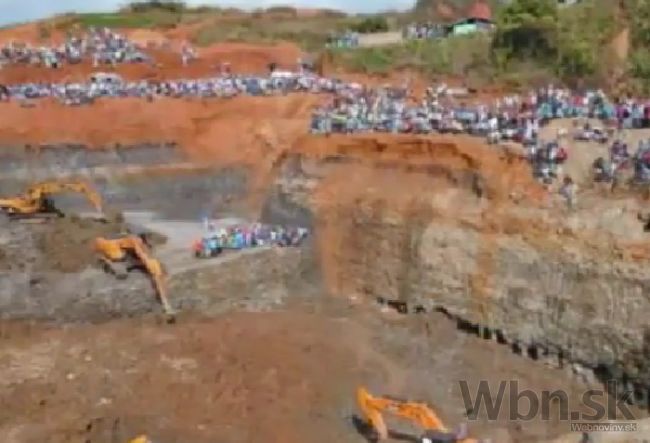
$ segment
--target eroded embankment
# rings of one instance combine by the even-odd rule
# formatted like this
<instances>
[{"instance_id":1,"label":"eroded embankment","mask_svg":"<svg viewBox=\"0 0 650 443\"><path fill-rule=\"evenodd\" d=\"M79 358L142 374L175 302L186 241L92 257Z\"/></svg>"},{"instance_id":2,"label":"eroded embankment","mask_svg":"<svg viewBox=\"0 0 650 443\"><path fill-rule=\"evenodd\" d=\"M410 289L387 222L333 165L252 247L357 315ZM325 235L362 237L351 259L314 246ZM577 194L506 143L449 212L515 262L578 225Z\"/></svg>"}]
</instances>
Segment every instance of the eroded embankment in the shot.
<instances>
[{"instance_id":1,"label":"eroded embankment","mask_svg":"<svg viewBox=\"0 0 650 443\"><path fill-rule=\"evenodd\" d=\"M650 370L646 317L649 310L650 275L646 261L630 260L623 243L606 231L576 231L568 225L569 217L556 207L548 210L549 198L531 179L527 164L512 154L496 151L467 139L398 137L393 144L389 138L360 137L344 138L306 138L282 164L275 190L284 199L314 210L322 274L331 293L388 299L408 308L422 310L443 310L469 328L500 339L522 353L560 365L574 364L582 370L591 370L601 379L614 378L636 392L636 401L647 404ZM570 215L573 220L598 215L587 212Z\"/></svg>"},{"instance_id":2,"label":"eroded embankment","mask_svg":"<svg viewBox=\"0 0 650 443\"><path fill-rule=\"evenodd\" d=\"M151 103L144 100L124 98L99 100L92 108L63 106L46 100L39 102L35 108L24 108L15 103L0 104L0 117L4 123L0 131L3 146L14 147L29 143L35 146L48 145L62 147L66 145L84 146L91 150L106 151L98 148L120 145L126 147L140 145L147 141L160 145L162 141L176 144L183 157L206 168L216 167L237 169L246 168L250 173L247 177L248 206L257 211L261 208L267 188L272 179L271 171L276 161L308 128L310 109L328 97L314 94L293 94L279 97L239 97L227 100L172 99L162 98ZM100 155L89 154L97 162L113 162L113 155L109 153L107 159L99 160ZM151 164L159 164L160 160L157 154L148 156ZM162 153L161 158L171 155Z\"/></svg>"}]
</instances>

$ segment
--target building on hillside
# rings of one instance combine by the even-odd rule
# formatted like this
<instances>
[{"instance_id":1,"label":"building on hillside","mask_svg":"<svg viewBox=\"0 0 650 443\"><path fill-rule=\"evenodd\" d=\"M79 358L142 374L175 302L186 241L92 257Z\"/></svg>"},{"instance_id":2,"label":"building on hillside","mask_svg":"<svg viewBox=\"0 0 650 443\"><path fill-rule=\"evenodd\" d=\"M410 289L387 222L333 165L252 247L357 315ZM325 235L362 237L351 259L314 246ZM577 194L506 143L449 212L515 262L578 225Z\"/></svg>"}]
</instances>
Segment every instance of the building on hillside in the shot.
<instances>
[{"instance_id":1,"label":"building on hillside","mask_svg":"<svg viewBox=\"0 0 650 443\"><path fill-rule=\"evenodd\" d=\"M449 35L462 35L471 34L477 32L485 32L492 31L495 26L492 16L492 11L486 0L477 0L471 7L468 12L466 17L450 25L449 30Z\"/></svg>"}]
</instances>

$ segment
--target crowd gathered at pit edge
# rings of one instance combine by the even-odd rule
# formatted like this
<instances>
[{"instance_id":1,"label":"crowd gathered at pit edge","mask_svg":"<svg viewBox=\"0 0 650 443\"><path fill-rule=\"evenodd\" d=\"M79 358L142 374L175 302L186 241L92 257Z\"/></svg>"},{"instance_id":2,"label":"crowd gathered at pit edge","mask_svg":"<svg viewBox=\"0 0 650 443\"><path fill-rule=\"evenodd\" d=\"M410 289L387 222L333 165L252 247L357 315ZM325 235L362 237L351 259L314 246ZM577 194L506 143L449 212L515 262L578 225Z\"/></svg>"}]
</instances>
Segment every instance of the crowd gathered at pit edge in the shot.
<instances>
[{"instance_id":1,"label":"crowd gathered at pit edge","mask_svg":"<svg viewBox=\"0 0 650 443\"><path fill-rule=\"evenodd\" d=\"M447 133L465 133L485 137L491 144L507 140L521 143L525 146L537 176L546 182L558 176L558 170L569 155L557 140L544 143L538 140L539 128L552 119L565 118L599 119L604 127L593 127L587 124L577 128L574 138L608 143L615 129L650 128L650 100L633 99L611 100L601 91L574 92L567 89L550 86L519 95L511 95L495 99L488 103L468 104L466 98L444 84L428 88L422 98L414 98L407 86L369 88L360 84L316 75L309 65L298 60L296 71L280 71L272 63L266 75L236 75L231 73L227 62L222 64L219 72L209 78L160 81L125 81L117 75L97 72L85 82L50 83L36 82L0 86L0 99L18 101L24 106L33 106L36 99L53 98L71 106L88 105L101 98L137 97L152 100L159 96L179 98L231 98L239 95L266 96L300 93L326 94L330 97L325 104L314 110L309 130L315 134L376 132L425 134L434 132ZM150 63L154 61L144 48L120 34L107 29L91 29L81 37L70 37L59 47L36 47L13 43L0 48L0 64L28 64L45 66L52 69L90 59L96 67L121 63ZM597 176L610 181L618 168L628 167L632 161L639 180L650 180L650 141L639 143L636 154L631 155L627 146L619 140L613 140L609 159L599 159L594 166ZM183 64L191 63L198 55L186 44L179 54Z\"/></svg>"}]
</instances>

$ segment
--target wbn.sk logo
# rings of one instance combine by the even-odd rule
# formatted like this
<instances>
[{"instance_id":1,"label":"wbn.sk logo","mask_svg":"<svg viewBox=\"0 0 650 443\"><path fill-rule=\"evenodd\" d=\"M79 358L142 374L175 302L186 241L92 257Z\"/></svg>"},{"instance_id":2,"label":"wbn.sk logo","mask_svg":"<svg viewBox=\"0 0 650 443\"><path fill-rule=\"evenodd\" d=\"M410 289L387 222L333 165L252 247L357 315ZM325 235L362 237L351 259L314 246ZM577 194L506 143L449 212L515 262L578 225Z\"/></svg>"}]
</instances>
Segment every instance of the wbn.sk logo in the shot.
<instances>
[{"instance_id":1,"label":"wbn.sk logo","mask_svg":"<svg viewBox=\"0 0 650 443\"><path fill-rule=\"evenodd\" d=\"M504 399L508 394L507 417L513 421L527 421L539 418L543 420L558 419L562 421L585 421L592 422L606 420L633 420L634 416L626 404L633 393L619 390L615 382L608 382L607 390L587 390L577 399L572 400L581 406L587 412L581 412L572 408L568 393L562 390L536 392L526 389L520 390L518 381L514 380L500 382L496 393L489 385L487 381L483 380L479 382L478 388L473 397L467 381L459 382L464 405L468 413L468 420L476 420L483 409L488 420L496 420L500 417L504 407Z\"/></svg>"}]
</instances>

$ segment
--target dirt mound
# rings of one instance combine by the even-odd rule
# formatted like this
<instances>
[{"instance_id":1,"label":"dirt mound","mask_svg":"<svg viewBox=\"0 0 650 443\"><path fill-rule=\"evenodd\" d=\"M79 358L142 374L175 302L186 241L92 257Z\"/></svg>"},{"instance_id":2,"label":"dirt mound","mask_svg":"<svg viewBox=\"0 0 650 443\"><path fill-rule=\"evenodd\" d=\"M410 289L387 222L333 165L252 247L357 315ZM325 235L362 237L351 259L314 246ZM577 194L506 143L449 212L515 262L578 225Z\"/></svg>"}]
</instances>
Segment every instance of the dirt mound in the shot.
<instances>
[{"instance_id":1,"label":"dirt mound","mask_svg":"<svg viewBox=\"0 0 650 443\"><path fill-rule=\"evenodd\" d=\"M52 331L51 340L31 348L27 354L12 353L12 369L4 378L0 404L23 391L21 405L10 409L35 418L56 402L58 412L53 420L37 420L54 424L48 433L50 441L67 441L71 432L83 441L125 441L143 431L158 441L253 441L261 434L270 442L306 441L317 442L339 441L337 435L346 434L347 421L340 419L337 404L342 395L351 399L358 373L363 371L357 356L365 356L364 360L376 370L382 364L379 358L372 358L371 346L363 342L354 326L307 316L234 314L218 321L190 322L166 331L152 325L140 327L127 323L114 323L103 328L99 338L97 329L85 328L76 331L77 340L63 331ZM53 391L31 377L40 375L69 381ZM45 429L36 427L22 436L20 441L31 442ZM52 367L50 357L63 351L65 362L59 361ZM21 378L31 386L29 393L16 384ZM322 366L319 358L326 355L330 363ZM7 423L9 409L1 408L6 412L0 422ZM77 342L71 347L65 344L71 339ZM120 343L118 353L113 352L116 343ZM45 409L33 409L40 402Z\"/></svg>"},{"instance_id":2,"label":"dirt mound","mask_svg":"<svg viewBox=\"0 0 650 443\"><path fill-rule=\"evenodd\" d=\"M100 221L72 216L50 221L38 228L36 236L36 245L43 257L43 264L46 269L69 273L77 272L94 263L96 259L96 255L93 246L94 239L100 236L109 237L128 232L133 229L118 218L107 221ZM145 233L151 244L155 246L166 243L166 239L163 235L156 233Z\"/></svg>"},{"instance_id":3,"label":"dirt mound","mask_svg":"<svg viewBox=\"0 0 650 443\"><path fill-rule=\"evenodd\" d=\"M99 236L110 236L120 233L125 227L121 222L102 222L74 217L68 217L49 222L36 239L36 243L43 255L47 268L63 272L77 272L90 265L94 264L96 257L93 248L93 240Z\"/></svg>"},{"instance_id":4,"label":"dirt mound","mask_svg":"<svg viewBox=\"0 0 650 443\"><path fill-rule=\"evenodd\" d=\"M374 393L418 399L431 403L451 428L466 420L458 380L467 380L471 387L481 379L497 383L515 376L522 387L538 390L560 389L579 400L581 392L567 381L567 375L514 355L503 346L458 334L453 323L442 318L389 319L342 303L334 307L320 304L315 313L308 314L295 306L276 313L231 313L211 319L184 317L174 326L158 325L147 319L115 321L101 326L70 326L59 329L45 327L5 324L0 330L0 361L4 363L0 391L0 435L11 435L20 443L86 441L126 441L143 432L160 443L190 441L195 443L254 441L261 435L269 442L358 443L366 441L351 420L358 412L354 399L355 387L365 385ZM552 419L507 425L508 418L470 423L470 433L504 443L512 441L507 434L495 439L497 427L508 426L519 441L537 441L536 437L549 437L567 425ZM403 421L389 419L390 428L412 436L422 432Z\"/></svg>"},{"instance_id":5,"label":"dirt mound","mask_svg":"<svg viewBox=\"0 0 650 443\"><path fill-rule=\"evenodd\" d=\"M232 155L245 158L237 149L255 149L246 143L261 133L275 133L294 132L294 137L305 132L309 121L309 110L321 100L313 95L294 95L287 97L240 97L229 100L203 100L160 99L151 103L136 99L102 99L90 107L68 107L49 101L39 102L35 108L24 108L14 103L0 104L0 116L5 123L0 130L0 137L4 144L53 143L70 142L93 146L122 144L126 145L152 141L176 141L189 151L198 154L205 153L212 157Z\"/></svg>"}]
</instances>

